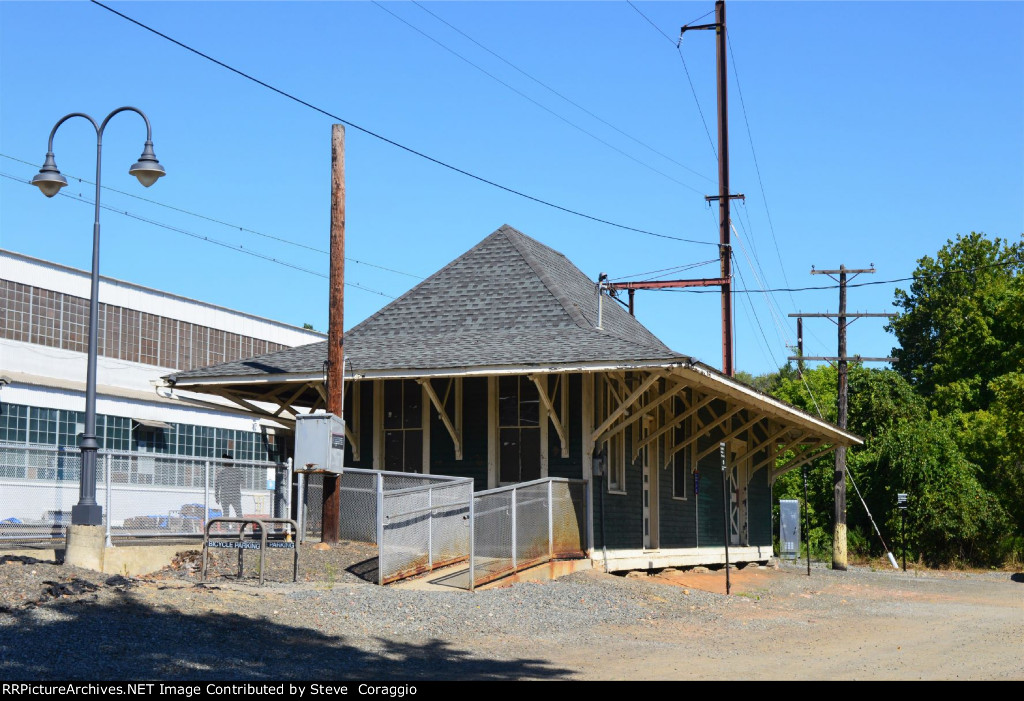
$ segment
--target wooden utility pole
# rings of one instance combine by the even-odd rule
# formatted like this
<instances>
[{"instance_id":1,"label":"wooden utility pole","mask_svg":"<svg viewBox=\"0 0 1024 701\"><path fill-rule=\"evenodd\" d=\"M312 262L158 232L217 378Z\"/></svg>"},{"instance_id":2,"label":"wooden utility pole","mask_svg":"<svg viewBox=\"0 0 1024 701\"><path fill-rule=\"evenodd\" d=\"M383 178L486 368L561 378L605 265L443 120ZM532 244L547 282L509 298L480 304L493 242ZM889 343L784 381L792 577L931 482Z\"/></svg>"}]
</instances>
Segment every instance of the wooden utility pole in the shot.
<instances>
[{"instance_id":1,"label":"wooden utility pole","mask_svg":"<svg viewBox=\"0 0 1024 701\"><path fill-rule=\"evenodd\" d=\"M837 421L839 428L846 431L848 423L848 360L893 362L894 358L864 358L859 356L849 357L847 353L847 334L848 320L867 317L891 317L896 315L888 313L847 313L847 281L860 274L875 273L874 267L867 269L848 269L842 264L838 270L811 270L811 274L826 274L839 282L839 314L823 313L796 313L788 316L798 318L798 330L800 354L796 356L789 356L788 360L798 360L801 368L804 360L837 361L838 374ZM846 475L847 471L846 446L840 445L835 452L834 485L834 536L832 569L846 571L848 564L847 547L846 498ZM838 330L838 355L833 357L825 356L802 356L802 321L804 317L836 318Z\"/></svg>"},{"instance_id":2,"label":"wooden utility pole","mask_svg":"<svg viewBox=\"0 0 1024 701\"><path fill-rule=\"evenodd\" d=\"M345 231L344 125L334 124L332 128L332 158L330 240L328 355L326 389L327 395L326 406L327 412L343 418L344 348L344 279ZM331 544L340 541L340 476L335 473L325 472L323 479L322 542Z\"/></svg>"},{"instance_id":3,"label":"wooden utility pole","mask_svg":"<svg viewBox=\"0 0 1024 701\"><path fill-rule=\"evenodd\" d=\"M689 30L716 30L716 59L718 129L719 195L705 197L706 202L719 201L720 252L720 276L715 278L607 283L604 288L612 290L625 289L629 291L629 314L634 314L634 291L638 289L656 289L717 286L721 287L722 359L722 373L728 376L734 376L733 314L731 292L731 245L730 241L731 223L730 203L732 199L746 199L742 194L729 194L729 159L728 134L726 17L724 0L717 0L715 5L716 21L712 24L683 26L680 31L680 43L684 33Z\"/></svg>"}]
</instances>

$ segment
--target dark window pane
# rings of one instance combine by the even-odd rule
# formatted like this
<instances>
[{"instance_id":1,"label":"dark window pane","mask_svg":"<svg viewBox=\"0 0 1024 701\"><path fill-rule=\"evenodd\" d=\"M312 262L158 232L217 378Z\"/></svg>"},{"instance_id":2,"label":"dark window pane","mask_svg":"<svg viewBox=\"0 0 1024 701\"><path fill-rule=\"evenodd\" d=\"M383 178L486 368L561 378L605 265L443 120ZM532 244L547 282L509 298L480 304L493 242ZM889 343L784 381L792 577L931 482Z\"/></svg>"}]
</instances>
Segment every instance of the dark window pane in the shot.
<instances>
[{"instance_id":1,"label":"dark window pane","mask_svg":"<svg viewBox=\"0 0 1024 701\"><path fill-rule=\"evenodd\" d=\"M673 496L681 498L685 496L685 490L687 475L685 455L685 451L682 451L674 456L674 463Z\"/></svg>"},{"instance_id":2,"label":"dark window pane","mask_svg":"<svg viewBox=\"0 0 1024 701\"><path fill-rule=\"evenodd\" d=\"M403 383L403 392L404 396L403 407L403 428L420 428L422 424L422 391L418 383L413 380L405 380Z\"/></svg>"},{"instance_id":3,"label":"dark window pane","mask_svg":"<svg viewBox=\"0 0 1024 701\"><path fill-rule=\"evenodd\" d=\"M529 429L523 428L520 432L521 445L520 460L520 480L525 481L539 479L541 475L540 470L540 429Z\"/></svg>"},{"instance_id":4,"label":"dark window pane","mask_svg":"<svg viewBox=\"0 0 1024 701\"><path fill-rule=\"evenodd\" d=\"M540 403L538 391L536 385L528 378L522 377L520 384L520 401L519 405L520 423L521 426L539 426L539 405Z\"/></svg>"},{"instance_id":5,"label":"dark window pane","mask_svg":"<svg viewBox=\"0 0 1024 701\"><path fill-rule=\"evenodd\" d=\"M404 471L409 472L422 473L423 448L422 431L418 430L404 431L405 443Z\"/></svg>"},{"instance_id":6,"label":"dark window pane","mask_svg":"<svg viewBox=\"0 0 1024 701\"><path fill-rule=\"evenodd\" d=\"M519 429L509 428L500 430L500 471L499 478L502 483L519 481L520 448L519 441Z\"/></svg>"},{"instance_id":7,"label":"dark window pane","mask_svg":"<svg viewBox=\"0 0 1024 701\"><path fill-rule=\"evenodd\" d=\"M518 425L518 412L519 408L518 403L519 399L518 394L518 377L499 377L499 425L504 426L514 426Z\"/></svg>"},{"instance_id":8,"label":"dark window pane","mask_svg":"<svg viewBox=\"0 0 1024 701\"><path fill-rule=\"evenodd\" d=\"M403 471L403 432L399 431L385 431L384 440L384 469L390 471Z\"/></svg>"},{"instance_id":9,"label":"dark window pane","mask_svg":"<svg viewBox=\"0 0 1024 701\"><path fill-rule=\"evenodd\" d=\"M402 385L401 381L384 381L384 428L402 428L401 418L402 398Z\"/></svg>"}]
</instances>

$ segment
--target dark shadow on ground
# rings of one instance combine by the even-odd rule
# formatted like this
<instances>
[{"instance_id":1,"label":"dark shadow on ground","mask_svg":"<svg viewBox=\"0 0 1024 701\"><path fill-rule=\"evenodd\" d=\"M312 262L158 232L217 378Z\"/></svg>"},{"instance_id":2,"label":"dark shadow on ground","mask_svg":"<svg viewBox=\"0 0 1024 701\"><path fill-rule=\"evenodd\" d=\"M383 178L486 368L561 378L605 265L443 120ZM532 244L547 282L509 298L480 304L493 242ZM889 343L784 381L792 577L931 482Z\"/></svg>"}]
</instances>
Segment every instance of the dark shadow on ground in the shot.
<instances>
[{"instance_id":1,"label":"dark shadow on ground","mask_svg":"<svg viewBox=\"0 0 1024 701\"><path fill-rule=\"evenodd\" d=\"M357 639L326 635L315 629L281 624L268 619L211 611L193 614L145 605L128 588L118 591L118 599L103 603L83 597L48 604L56 615L42 620L28 607L7 610L2 619L4 632L0 640L0 680L236 680L259 681L304 680L388 680L392 681L558 679L571 674L571 670L553 666L543 659L490 660L436 639L420 644L370 637Z\"/></svg>"},{"instance_id":2,"label":"dark shadow on ground","mask_svg":"<svg viewBox=\"0 0 1024 701\"><path fill-rule=\"evenodd\" d=\"M378 559L376 557L355 563L345 569L346 571L365 581L376 584L378 581Z\"/></svg>"},{"instance_id":3,"label":"dark shadow on ground","mask_svg":"<svg viewBox=\"0 0 1024 701\"><path fill-rule=\"evenodd\" d=\"M1024 573L1015 573L1010 576L1011 581L1019 583L1024 583Z\"/></svg>"}]
</instances>

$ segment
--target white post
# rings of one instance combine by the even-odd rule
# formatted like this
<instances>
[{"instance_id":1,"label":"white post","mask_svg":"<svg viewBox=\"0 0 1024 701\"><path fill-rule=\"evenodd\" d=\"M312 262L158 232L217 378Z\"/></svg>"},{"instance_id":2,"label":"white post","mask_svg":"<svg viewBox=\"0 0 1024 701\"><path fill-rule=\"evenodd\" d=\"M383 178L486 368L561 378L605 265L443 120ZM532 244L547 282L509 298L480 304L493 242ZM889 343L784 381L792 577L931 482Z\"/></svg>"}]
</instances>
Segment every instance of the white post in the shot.
<instances>
[{"instance_id":1,"label":"white post","mask_svg":"<svg viewBox=\"0 0 1024 701\"><path fill-rule=\"evenodd\" d=\"M432 486L427 490L428 498L428 569L433 570L432 551L432 541L433 519L433 515Z\"/></svg>"},{"instance_id":2,"label":"white post","mask_svg":"<svg viewBox=\"0 0 1024 701\"><path fill-rule=\"evenodd\" d=\"M378 552L378 585L383 584L383 573L382 569L383 559L384 521L385 516L384 511L383 475L379 470L376 474L376 536Z\"/></svg>"},{"instance_id":3,"label":"white post","mask_svg":"<svg viewBox=\"0 0 1024 701\"><path fill-rule=\"evenodd\" d=\"M513 570L514 572L517 567L517 488L513 487L511 494L511 551Z\"/></svg>"},{"instance_id":4,"label":"white post","mask_svg":"<svg viewBox=\"0 0 1024 701\"><path fill-rule=\"evenodd\" d=\"M300 543L304 543L306 536L306 476L304 472L299 472L297 490L298 494L297 523L299 532L297 538Z\"/></svg>"},{"instance_id":5,"label":"white post","mask_svg":"<svg viewBox=\"0 0 1024 701\"><path fill-rule=\"evenodd\" d=\"M475 591L475 497L473 491L476 485L470 486L469 510L469 591Z\"/></svg>"},{"instance_id":6,"label":"white post","mask_svg":"<svg viewBox=\"0 0 1024 701\"><path fill-rule=\"evenodd\" d=\"M549 560L553 559L553 489L552 482L549 478L547 485L547 503L548 507L547 511L548 519L548 538L549 542L548 555Z\"/></svg>"},{"instance_id":7,"label":"white post","mask_svg":"<svg viewBox=\"0 0 1024 701\"><path fill-rule=\"evenodd\" d=\"M210 517L210 496L209 492L210 482L210 472L211 466L209 460L205 460L204 490L204 515L202 520L204 528Z\"/></svg>"},{"instance_id":8,"label":"white post","mask_svg":"<svg viewBox=\"0 0 1024 701\"><path fill-rule=\"evenodd\" d=\"M104 481L106 494L105 502L106 538L106 547L112 547L111 531L111 458L109 453L104 456L105 477Z\"/></svg>"}]
</instances>

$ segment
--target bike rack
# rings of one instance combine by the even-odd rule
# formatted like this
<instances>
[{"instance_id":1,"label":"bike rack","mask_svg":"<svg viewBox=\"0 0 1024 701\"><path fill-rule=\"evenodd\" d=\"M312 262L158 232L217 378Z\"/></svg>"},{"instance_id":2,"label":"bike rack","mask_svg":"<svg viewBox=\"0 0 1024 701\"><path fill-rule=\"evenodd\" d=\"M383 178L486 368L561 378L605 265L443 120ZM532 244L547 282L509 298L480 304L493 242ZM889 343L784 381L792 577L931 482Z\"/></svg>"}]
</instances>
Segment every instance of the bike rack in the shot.
<instances>
[{"instance_id":1,"label":"bike rack","mask_svg":"<svg viewBox=\"0 0 1024 701\"><path fill-rule=\"evenodd\" d=\"M252 524L260 528L260 540L258 546L260 553L260 570L259 583L261 587L264 583L265 563L265 556L268 545L268 525L290 524L294 533L298 534L298 527L295 520L287 518L255 517L216 517L208 521L204 529L203 556L201 581L205 582L208 568L208 554L210 538L210 527L218 523L232 523L240 525L237 542L225 541L231 543L228 547L238 549L238 577L241 578L243 571L243 555L245 549L258 549L254 547L249 547L248 543L255 545L257 541L245 541L245 525ZM285 548L294 550L293 573L293 582L297 582L297 576L299 556L299 542L295 541L270 541L272 548ZM275 547L274 543L283 543Z\"/></svg>"}]
</instances>

